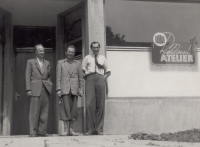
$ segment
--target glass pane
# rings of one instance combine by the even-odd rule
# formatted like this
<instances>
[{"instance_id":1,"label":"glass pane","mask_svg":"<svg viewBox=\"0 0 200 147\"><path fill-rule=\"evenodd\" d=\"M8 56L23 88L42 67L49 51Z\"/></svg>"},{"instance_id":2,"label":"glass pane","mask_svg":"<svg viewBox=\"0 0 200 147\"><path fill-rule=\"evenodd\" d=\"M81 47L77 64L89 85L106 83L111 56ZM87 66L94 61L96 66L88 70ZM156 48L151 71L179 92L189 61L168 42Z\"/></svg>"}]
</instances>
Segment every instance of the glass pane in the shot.
<instances>
[{"instance_id":1,"label":"glass pane","mask_svg":"<svg viewBox=\"0 0 200 147\"><path fill-rule=\"evenodd\" d=\"M107 46L151 46L153 39L154 34L158 32L168 32L172 33L176 38L176 42L189 42L191 38L196 37L199 43L196 47L200 47L200 26L200 3L184 3L162 2L130 1L120 1L106 0L105 5L106 34L106 40Z\"/></svg>"},{"instance_id":2,"label":"glass pane","mask_svg":"<svg viewBox=\"0 0 200 147\"><path fill-rule=\"evenodd\" d=\"M82 8L80 7L78 7L74 9L69 12L64 18L64 42L67 42L82 36L82 23L81 19L82 13Z\"/></svg>"}]
</instances>

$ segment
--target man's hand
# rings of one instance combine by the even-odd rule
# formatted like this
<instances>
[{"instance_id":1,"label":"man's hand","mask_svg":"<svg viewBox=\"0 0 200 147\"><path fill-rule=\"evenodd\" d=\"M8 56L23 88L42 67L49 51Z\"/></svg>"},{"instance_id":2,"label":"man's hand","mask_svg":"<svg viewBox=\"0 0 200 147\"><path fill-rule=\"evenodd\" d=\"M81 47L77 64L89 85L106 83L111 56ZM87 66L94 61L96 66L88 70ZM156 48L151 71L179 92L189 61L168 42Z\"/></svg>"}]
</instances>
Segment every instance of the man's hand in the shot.
<instances>
[{"instance_id":1,"label":"man's hand","mask_svg":"<svg viewBox=\"0 0 200 147\"><path fill-rule=\"evenodd\" d=\"M104 76L105 82L107 79L111 74L110 70L109 72L107 72Z\"/></svg>"},{"instance_id":2,"label":"man's hand","mask_svg":"<svg viewBox=\"0 0 200 147\"><path fill-rule=\"evenodd\" d=\"M85 70L82 70L83 73L83 77L86 81L87 74L86 76Z\"/></svg>"},{"instance_id":3,"label":"man's hand","mask_svg":"<svg viewBox=\"0 0 200 147\"><path fill-rule=\"evenodd\" d=\"M81 98L83 95L83 91L80 90L78 94Z\"/></svg>"},{"instance_id":4,"label":"man's hand","mask_svg":"<svg viewBox=\"0 0 200 147\"><path fill-rule=\"evenodd\" d=\"M60 98L61 96L61 91L59 91L61 90L57 91L57 94Z\"/></svg>"},{"instance_id":5,"label":"man's hand","mask_svg":"<svg viewBox=\"0 0 200 147\"><path fill-rule=\"evenodd\" d=\"M32 96L32 92L30 91L28 91L27 94L28 96Z\"/></svg>"},{"instance_id":6,"label":"man's hand","mask_svg":"<svg viewBox=\"0 0 200 147\"><path fill-rule=\"evenodd\" d=\"M87 75L84 73L83 74L83 78L86 80Z\"/></svg>"}]
</instances>

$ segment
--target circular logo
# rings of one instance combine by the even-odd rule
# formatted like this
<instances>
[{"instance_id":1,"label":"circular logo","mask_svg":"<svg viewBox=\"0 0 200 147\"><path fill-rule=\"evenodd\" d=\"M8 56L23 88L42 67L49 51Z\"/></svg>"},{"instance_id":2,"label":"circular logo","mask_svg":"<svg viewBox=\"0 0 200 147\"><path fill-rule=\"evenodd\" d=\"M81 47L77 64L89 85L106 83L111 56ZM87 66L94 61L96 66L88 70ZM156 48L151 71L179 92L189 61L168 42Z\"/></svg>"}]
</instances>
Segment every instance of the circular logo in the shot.
<instances>
[{"instance_id":1,"label":"circular logo","mask_svg":"<svg viewBox=\"0 0 200 147\"><path fill-rule=\"evenodd\" d=\"M158 46L164 46L167 42L167 40L165 34L163 33L157 32L159 33L156 33L153 37L153 42Z\"/></svg>"}]
</instances>

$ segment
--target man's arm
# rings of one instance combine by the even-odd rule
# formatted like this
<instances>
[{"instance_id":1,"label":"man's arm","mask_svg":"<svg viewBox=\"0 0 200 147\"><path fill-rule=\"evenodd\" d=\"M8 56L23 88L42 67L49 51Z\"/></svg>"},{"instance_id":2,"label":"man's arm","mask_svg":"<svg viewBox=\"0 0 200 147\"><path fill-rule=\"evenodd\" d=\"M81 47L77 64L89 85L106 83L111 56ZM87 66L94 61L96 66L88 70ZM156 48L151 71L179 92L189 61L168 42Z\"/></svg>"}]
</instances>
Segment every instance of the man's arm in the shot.
<instances>
[{"instance_id":1,"label":"man's arm","mask_svg":"<svg viewBox=\"0 0 200 147\"><path fill-rule=\"evenodd\" d=\"M32 95L31 90L30 84L31 80L31 63L28 59L26 67L25 79L26 83L26 87L27 95L30 96Z\"/></svg>"},{"instance_id":2,"label":"man's arm","mask_svg":"<svg viewBox=\"0 0 200 147\"><path fill-rule=\"evenodd\" d=\"M109 71L105 73L104 78L106 79L111 75L111 71Z\"/></svg>"},{"instance_id":3,"label":"man's arm","mask_svg":"<svg viewBox=\"0 0 200 147\"><path fill-rule=\"evenodd\" d=\"M61 81L61 63L58 61L56 69L56 91L58 96L60 97L61 95L61 85L60 87L61 83L60 85Z\"/></svg>"},{"instance_id":4,"label":"man's arm","mask_svg":"<svg viewBox=\"0 0 200 147\"><path fill-rule=\"evenodd\" d=\"M105 58L104 62L104 66L103 64L105 72L104 76L105 80L111 75L111 71L109 70L108 65L106 58Z\"/></svg>"}]
</instances>

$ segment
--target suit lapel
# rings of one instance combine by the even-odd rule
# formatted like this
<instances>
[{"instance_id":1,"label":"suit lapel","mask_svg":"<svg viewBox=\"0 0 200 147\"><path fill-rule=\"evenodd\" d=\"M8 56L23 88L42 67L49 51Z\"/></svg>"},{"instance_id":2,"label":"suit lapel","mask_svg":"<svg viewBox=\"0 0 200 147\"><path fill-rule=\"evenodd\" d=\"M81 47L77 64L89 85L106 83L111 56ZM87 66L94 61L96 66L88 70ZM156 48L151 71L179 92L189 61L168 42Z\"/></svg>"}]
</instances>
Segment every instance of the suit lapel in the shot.
<instances>
[{"instance_id":1,"label":"suit lapel","mask_svg":"<svg viewBox=\"0 0 200 147\"><path fill-rule=\"evenodd\" d=\"M66 60L65 59L64 65L67 70L69 73L70 74L71 74L69 64L70 63Z\"/></svg>"},{"instance_id":2,"label":"suit lapel","mask_svg":"<svg viewBox=\"0 0 200 147\"><path fill-rule=\"evenodd\" d=\"M76 65L74 60L72 63L71 70L71 74L73 74L73 73L76 68Z\"/></svg>"},{"instance_id":3,"label":"suit lapel","mask_svg":"<svg viewBox=\"0 0 200 147\"><path fill-rule=\"evenodd\" d=\"M38 69L41 74L42 74L41 67L40 69L39 63L37 59L35 59L36 68Z\"/></svg>"},{"instance_id":4,"label":"suit lapel","mask_svg":"<svg viewBox=\"0 0 200 147\"><path fill-rule=\"evenodd\" d=\"M48 61L44 60L43 69L42 70L42 74L44 74L46 69L47 69L47 62Z\"/></svg>"},{"instance_id":5,"label":"suit lapel","mask_svg":"<svg viewBox=\"0 0 200 147\"><path fill-rule=\"evenodd\" d=\"M64 63L65 67L69 73L71 76L76 68L76 65L74 59L71 64L71 69L69 63L66 59L65 61L65 65Z\"/></svg>"}]
</instances>

